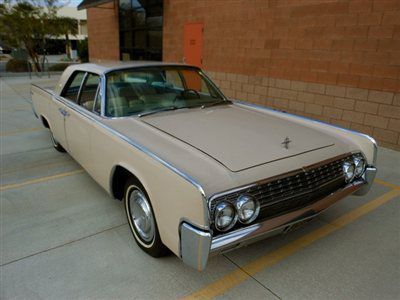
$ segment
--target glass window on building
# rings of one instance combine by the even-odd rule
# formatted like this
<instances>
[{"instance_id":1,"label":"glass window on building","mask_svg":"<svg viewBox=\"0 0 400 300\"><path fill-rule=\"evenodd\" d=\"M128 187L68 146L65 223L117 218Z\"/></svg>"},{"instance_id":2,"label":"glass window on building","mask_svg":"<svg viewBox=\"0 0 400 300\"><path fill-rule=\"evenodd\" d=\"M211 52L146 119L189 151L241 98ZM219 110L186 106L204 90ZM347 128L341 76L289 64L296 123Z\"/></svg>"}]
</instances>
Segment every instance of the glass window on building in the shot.
<instances>
[{"instance_id":1,"label":"glass window on building","mask_svg":"<svg viewBox=\"0 0 400 300\"><path fill-rule=\"evenodd\" d=\"M162 48L163 0L119 0L120 54L122 60L162 60Z\"/></svg>"}]
</instances>

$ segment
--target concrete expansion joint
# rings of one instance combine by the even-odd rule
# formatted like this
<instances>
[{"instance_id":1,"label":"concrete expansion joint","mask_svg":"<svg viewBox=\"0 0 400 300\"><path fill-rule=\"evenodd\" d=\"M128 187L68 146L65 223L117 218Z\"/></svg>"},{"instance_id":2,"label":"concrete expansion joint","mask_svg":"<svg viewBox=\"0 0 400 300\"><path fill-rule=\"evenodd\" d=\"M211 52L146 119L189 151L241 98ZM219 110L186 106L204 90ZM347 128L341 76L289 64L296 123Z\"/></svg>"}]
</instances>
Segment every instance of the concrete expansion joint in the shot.
<instances>
[{"instance_id":1,"label":"concrete expansion joint","mask_svg":"<svg viewBox=\"0 0 400 300\"><path fill-rule=\"evenodd\" d=\"M30 153L38 151L47 150L53 149L53 147L52 146L49 146L45 147L39 148L32 150L28 150L24 151L16 152L5 154L1 154L0 156L4 159L6 156L11 155L16 155L26 153Z\"/></svg>"},{"instance_id":2,"label":"concrete expansion joint","mask_svg":"<svg viewBox=\"0 0 400 300\"><path fill-rule=\"evenodd\" d=\"M251 274L244 269L238 264L231 259L225 254L222 255L230 262L234 265L236 266L236 268L240 270L244 273L250 278L254 280L258 284L273 295L276 298L281 300L282 298L269 288L261 282Z\"/></svg>"},{"instance_id":3,"label":"concrete expansion joint","mask_svg":"<svg viewBox=\"0 0 400 300\"><path fill-rule=\"evenodd\" d=\"M25 259L31 257L44 253L60 248L64 246L68 245L87 239L103 233L109 231L116 229L125 225L127 225L127 221L125 223L108 228L92 234L67 242L41 251L22 257L0 265L0 267L3 267Z\"/></svg>"},{"instance_id":4,"label":"concrete expansion joint","mask_svg":"<svg viewBox=\"0 0 400 300\"><path fill-rule=\"evenodd\" d=\"M5 85L8 87L24 100L24 101L30 103L28 104L32 104L32 103L31 99L27 98L26 98L22 95L14 88L11 86L5 81L0 79L3 83Z\"/></svg>"}]
</instances>

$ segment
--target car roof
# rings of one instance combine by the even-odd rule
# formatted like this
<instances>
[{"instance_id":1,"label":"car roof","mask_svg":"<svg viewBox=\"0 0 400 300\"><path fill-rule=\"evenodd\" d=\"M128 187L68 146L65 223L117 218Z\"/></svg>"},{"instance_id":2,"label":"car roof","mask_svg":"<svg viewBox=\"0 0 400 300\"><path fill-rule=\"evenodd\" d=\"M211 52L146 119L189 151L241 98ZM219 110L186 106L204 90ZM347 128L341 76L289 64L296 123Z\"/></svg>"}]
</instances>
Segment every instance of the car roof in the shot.
<instances>
[{"instance_id":1,"label":"car roof","mask_svg":"<svg viewBox=\"0 0 400 300\"><path fill-rule=\"evenodd\" d=\"M88 72L92 72L100 74L104 74L112 71L130 68L144 67L151 66L177 66L196 67L194 66L181 63L172 63L156 61L126 61L128 62L122 61L108 61L106 62L87 63L81 64L75 64L70 66L71 71L80 70Z\"/></svg>"}]
</instances>

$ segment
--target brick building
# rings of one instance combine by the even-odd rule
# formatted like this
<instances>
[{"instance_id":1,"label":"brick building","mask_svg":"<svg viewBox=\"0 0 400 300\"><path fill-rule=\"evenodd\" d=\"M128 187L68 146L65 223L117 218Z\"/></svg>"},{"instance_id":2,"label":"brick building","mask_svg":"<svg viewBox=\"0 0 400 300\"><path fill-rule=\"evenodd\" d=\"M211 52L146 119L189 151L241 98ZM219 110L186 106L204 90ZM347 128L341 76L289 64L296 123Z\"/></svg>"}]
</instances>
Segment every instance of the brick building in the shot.
<instances>
[{"instance_id":1,"label":"brick building","mask_svg":"<svg viewBox=\"0 0 400 300\"><path fill-rule=\"evenodd\" d=\"M380 145L400 151L400 0L223 0L119 0L84 0L79 8L87 8L89 43L89 55L91 60L162 59L166 61L195 63L202 66L229 97L248 101L320 120L369 134L376 138Z\"/></svg>"}]
</instances>

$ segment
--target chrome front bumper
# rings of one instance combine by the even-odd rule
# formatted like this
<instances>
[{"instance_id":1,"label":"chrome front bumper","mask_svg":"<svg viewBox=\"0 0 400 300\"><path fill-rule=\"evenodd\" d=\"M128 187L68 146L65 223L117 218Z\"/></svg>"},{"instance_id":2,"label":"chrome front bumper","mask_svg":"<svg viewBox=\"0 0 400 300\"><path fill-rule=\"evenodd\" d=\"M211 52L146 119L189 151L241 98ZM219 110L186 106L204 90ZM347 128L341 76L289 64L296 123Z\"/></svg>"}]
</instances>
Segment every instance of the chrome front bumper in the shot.
<instances>
[{"instance_id":1,"label":"chrome front bumper","mask_svg":"<svg viewBox=\"0 0 400 300\"><path fill-rule=\"evenodd\" d=\"M243 228L213 238L211 233L199 229L185 222L182 223L180 229L180 243L181 257L184 262L194 268L200 271L205 269L207 262L209 256L219 254L229 250L241 247L257 241L283 232L295 224L311 219L327 208L343 198L351 194L360 195L365 195L369 190L373 182L377 171L376 167L368 166L362 179L355 181L343 188L316 202L304 208Z\"/></svg>"}]
</instances>

